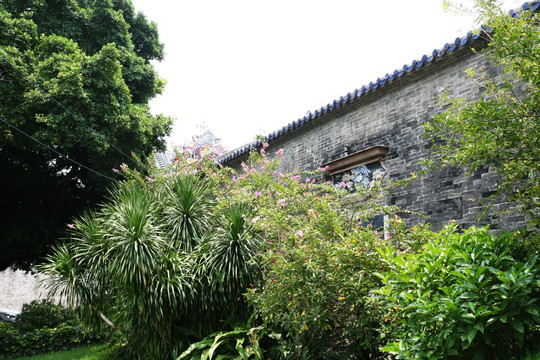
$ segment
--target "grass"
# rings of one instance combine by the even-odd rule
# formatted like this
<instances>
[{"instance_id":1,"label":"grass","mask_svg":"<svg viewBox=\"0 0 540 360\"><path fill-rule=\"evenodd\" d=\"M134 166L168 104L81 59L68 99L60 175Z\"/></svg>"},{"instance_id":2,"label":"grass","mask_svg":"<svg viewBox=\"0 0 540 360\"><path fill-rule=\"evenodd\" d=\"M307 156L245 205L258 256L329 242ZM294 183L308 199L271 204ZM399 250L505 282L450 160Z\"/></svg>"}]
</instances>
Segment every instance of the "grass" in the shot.
<instances>
[{"instance_id":1,"label":"grass","mask_svg":"<svg viewBox=\"0 0 540 360\"><path fill-rule=\"evenodd\" d=\"M75 348L70 350L56 352L50 353L31 356L27 356L14 359L15 360L111 360L111 349L108 345L104 344L97 345L93 345Z\"/></svg>"}]
</instances>

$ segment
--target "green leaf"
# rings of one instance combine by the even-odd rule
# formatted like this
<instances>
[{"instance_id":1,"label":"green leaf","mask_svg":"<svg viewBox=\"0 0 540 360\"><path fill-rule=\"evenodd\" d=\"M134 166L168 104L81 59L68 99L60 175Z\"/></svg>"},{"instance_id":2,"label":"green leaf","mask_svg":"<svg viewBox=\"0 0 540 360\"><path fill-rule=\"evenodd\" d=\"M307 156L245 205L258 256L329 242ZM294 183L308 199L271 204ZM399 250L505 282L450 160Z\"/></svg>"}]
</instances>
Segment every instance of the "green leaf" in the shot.
<instances>
[{"instance_id":1,"label":"green leaf","mask_svg":"<svg viewBox=\"0 0 540 360\"><path fill-rule=\"evenodd\" d=\"M517 319L514 319L510 321L510 325L517 331L522 334L524 333L524 329L523 325L521 321Z\"/></svg>"},{"instance_id":2,"label":"green leaf","mask_svg":"<svg viewBox=\"0 0 540 360\"><path fill-rule=\"evenodd\" d=\"M468 346L467 347L471 345L476 335L477 331L477 330L473 328L474 329L469 330L468 334L467 335Z\"/></svg>"}]
</instances>

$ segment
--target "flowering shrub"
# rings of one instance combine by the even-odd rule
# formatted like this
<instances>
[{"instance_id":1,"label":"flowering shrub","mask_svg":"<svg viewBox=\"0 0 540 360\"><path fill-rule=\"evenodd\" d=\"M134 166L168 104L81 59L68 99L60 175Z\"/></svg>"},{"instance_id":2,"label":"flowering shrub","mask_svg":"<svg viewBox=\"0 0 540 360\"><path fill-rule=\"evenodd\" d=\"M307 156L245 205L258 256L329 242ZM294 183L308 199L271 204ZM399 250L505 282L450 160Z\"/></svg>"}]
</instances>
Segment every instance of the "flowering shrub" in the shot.
<instances>
[{"instance_id":1,"label":"flowering shrub","mask_svg":"<svg viewBox=\"0 0 540 360\"><path fill-rule=\"evenodd\" d=\"M249 162L242 164L242 172L226 188L222 198L233 198L252 206L254 215L250 222L261 233L264 242L260 255L262 267L262 279L252 284L246 296L259 317L269 329L286 335L295 355L316 358L333 358L345 356L360 357L374 356L378 354L379 340L378 325L382 316L370 292L380 286L380 280L374 274L383 270L384 264L375 248L385 243L382 232L362 224L375 215L393 213L398 209L381 205L382 188L379 184L354 194L323 180L323 169L308 173L283 174L276 170L283 150L276 151L274 158L270 160L263 149L252 154Z\"/></svg>"}]
</instances>

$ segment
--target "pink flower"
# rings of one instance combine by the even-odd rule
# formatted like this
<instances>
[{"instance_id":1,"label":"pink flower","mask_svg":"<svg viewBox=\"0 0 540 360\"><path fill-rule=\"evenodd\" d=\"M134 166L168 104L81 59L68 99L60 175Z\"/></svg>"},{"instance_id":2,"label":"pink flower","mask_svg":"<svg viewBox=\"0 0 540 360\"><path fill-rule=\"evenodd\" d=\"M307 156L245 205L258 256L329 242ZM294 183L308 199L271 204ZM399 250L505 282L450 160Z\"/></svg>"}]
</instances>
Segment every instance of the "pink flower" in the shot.
<instances>
[{"instance_id":1,"label":"pink flower","mask_svg":"<svg viewBox=\"0 0 540 360\"><path fill-rule=\"evenodd\" d=\"M258 191L257 191L253 194L257 197L261 197L262 195L262 193Z\"/></svg>"},{"instance_id":2,"label":"pink flower","mask_svg":"<svg viewBox=\"0 0 540 360\"><path fill-rule=\"evenodd\" d=\"M260 218L261 217L257 216L255 217L251 220L252 223L255 224Z\"/></svg>"},{"instance_id":3,"label":"pink flower","mask_svg":"<svg viewBox=\"0 0 540 360\"><path fill-rule=\"evenodd\" d=\"M67 227L70 229L74 229L74 224L67 224Z\"/></svg>"},{"instance_id":4,"label":"pink flower","mask_svg":"<svg viewBox=\"0 0 540 360\"><path fill-rule=\"evenodd\" d=\"M111 170L115 173L118 173L120 171L118 169L114 168Z\"/></svg>"},{"instance_id":5,"label":"pink flower","mask_svg":"<svg viewBox=\"0 0 540 360\"><path fill-rule=\"evenodd\" d=\"M269 147L269 146L268 142L264 142L263 145L263 149L265 149Z\"/></svg>"},{"instance_id":6,"label":"pink flower","mask_svg":"<svg viewBox=\"0 0 540 360\"><path fill-rule=\"evenodd\" d=\"M265 152L264 148L260 150L261 155L262 154L265 154Z\"/></svg>"},{"instance_id":7,"label":"pink flower","mask_svg":"<svg viewBox=\"0 0 540 360\"><path fill-rule=\"evenodd\" d=\"M260 168L263 170L267 170L267 166L264 165Z\"/></svg>"},{"instance_id":8,"label":"pink flower","mask_svg":"<svg viewBox=\"0 0 540 360\"><path fill-rule=\"evenodd\" d=\"M308 177L305 181L305 183L309 183L311 181Z\"/></svg>"},{"instance_id":9,"label":"pink flower","mask_svg":"<svg viewBox=\"0 0 540 360\"><path fill-rule=\"evenodd\" d=\"M120 166L120 168L124 171L126 171L128 169L128 165L127 165L124 163L123 162Z\"/></svg>"},{"instance_id":10,"label":"pink flower","mask_svg":"<svg viewBox=\"0 0 540 360\"><path fill-rule=\"evenodd\" d=\"M276 156L280 156L284 154L284 150L282 148L277 151L275 153Z\"/></svg>"},{"instance_id":11,"label":"pink flower","mask_svg":"<svg viewBox=\"0 0 540 360\"><path fill-rule=\"evenodd\" d=\"M285 207L286 205L286 200L284 199L279 199L277 203L282 206Z\"/></svg>"},{"instance_id":12,"label":"pink flower","mask_svg":"<svg viewBox=\"0 0 540 360\"><path fill-rule=\"evenodd\" d=\"M295 175L290 178L295 181L301 180L300 179L300 175Z\"/></svg>"},{"instance_id":13,"label":"pink flower","mask_svg":"<svg viewBox=\"0 0 540 360\"><path fill-rule=\"evenodd\" d=\"M327 171L329 168L328 164L327 166L323 167L325 168L320 167L316 170L324 171Z\"/></svg>"},{"instance_id":14,"label":"pink flower","mask_svg":"<svg viewBox=\"0 0 540 360\"><path fill-rule=\"evenodd\" d=\"M145 179L149 182L154 182L155 180L156 179L146 176L145 175Z\"/></svg>"},{"instance_id":15,"label":"pink flower","mask_svg":"<svg viewBox=\"0 0 540 360\"><path fill-rule=\"evenodd\" d=\"M301 238L303 237L303 231L301 230L300 229L297 233L298 237Z\"/></svg>"},{"instance_id":16,"label":"pink flower","mask_svg":"<svg viewBox=\"0 0 540 360\"><path fill-rule=\"evenodd\" d=\"M347 184L346 183L342 181L343 182L339 182L341 183L339 184L341 188L346 188L347 186Z\"/></svg>"}]
</instances>

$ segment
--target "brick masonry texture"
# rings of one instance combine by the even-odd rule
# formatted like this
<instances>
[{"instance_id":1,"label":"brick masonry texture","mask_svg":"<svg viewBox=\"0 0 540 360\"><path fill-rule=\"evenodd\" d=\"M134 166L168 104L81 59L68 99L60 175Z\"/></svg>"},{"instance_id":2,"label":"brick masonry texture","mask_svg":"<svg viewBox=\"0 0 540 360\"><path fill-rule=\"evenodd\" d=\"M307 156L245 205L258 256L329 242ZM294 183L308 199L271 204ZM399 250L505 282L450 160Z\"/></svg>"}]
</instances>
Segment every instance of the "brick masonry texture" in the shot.
<instances>
[{"instance_id":1,"label":"brick masonry texture","mask_svg":"<svg viewBox=\"0 0 540 360\"><path fill-rule=\"evenodd\" d=\"M439 96L446 92L452 97L478 98L483 89L466 76L465 70L469 68L482 69L493 75L497 73L485 57L474 53L468 48L463 48L439 59L419 70L415 70L403 77L385 85L311 121L305 125L270 141L270 153L280 148L284 149L285 157L281 166L283 171L313 170L343 154L345 144L349 145L351 154L377 145L390 147L384 162L389 171L385 178L397 180L407 178L412 172L419 173L422 169L420 161L431 157L431 144L423 135L423 124L432 120L433 116L443 110L438 104ZM387 197L388 204L399 206L420 215L402 214L411 223L430 223L433 230L439 230L452 219L463 228L478 225L490 224L492 228L517 228L525 225L525 217L513 214L504 215L499 218L493 215L478 221L482 208L478 200L487 198L496 189L497 175L488 167L484 167L469 175L464 169L450 167L434 172L430 172L412 181L408 187L398 189ZM240 162L247 160L245 154L226 164L238 170ZM502 201L494 205L496 209L507 208L508 204Z\"/></svg>"}]
</instances>

